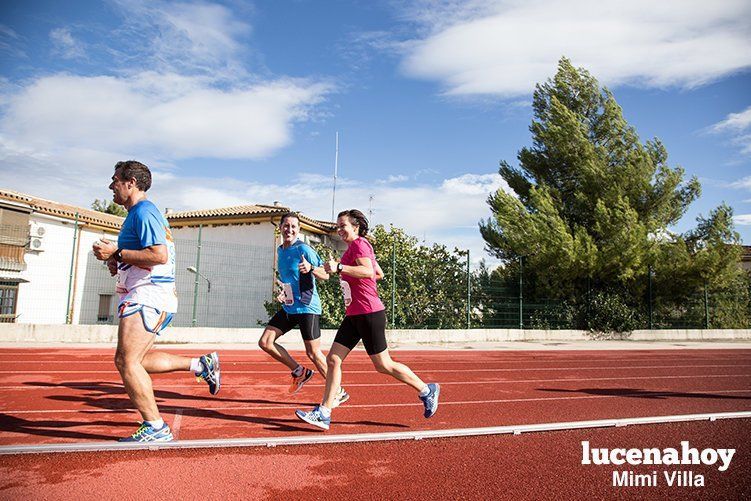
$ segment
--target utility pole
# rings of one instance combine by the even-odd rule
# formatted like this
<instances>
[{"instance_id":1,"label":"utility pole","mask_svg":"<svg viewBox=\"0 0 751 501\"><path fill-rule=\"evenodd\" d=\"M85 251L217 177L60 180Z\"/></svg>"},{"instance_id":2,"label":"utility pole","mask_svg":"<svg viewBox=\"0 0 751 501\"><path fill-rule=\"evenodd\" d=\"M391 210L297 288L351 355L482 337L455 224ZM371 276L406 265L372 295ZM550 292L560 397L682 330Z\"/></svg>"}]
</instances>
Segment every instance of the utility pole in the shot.
<instances>
[{"instance_id":1,"label":"utility pole","mask_svg":"<svg viewBox=\"0 0 751 501\"><path fill-rule=\"evenodd\" d=\"M336 185L338 173L339 144L339 135L337 130L336 135L335 158L334 174L333 181L332 204L331 217L331 221L335 221L335 205Z\"/></svg>"}]
</instances>

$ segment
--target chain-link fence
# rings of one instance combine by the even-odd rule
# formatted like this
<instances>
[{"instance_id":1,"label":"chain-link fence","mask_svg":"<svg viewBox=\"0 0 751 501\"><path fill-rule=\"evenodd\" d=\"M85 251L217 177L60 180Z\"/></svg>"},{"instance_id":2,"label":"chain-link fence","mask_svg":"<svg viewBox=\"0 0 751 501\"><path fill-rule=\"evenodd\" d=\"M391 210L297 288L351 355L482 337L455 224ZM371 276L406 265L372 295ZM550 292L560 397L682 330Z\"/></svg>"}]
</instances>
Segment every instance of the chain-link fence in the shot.
<instances>
[{"instance_id":1,"label":"chain-link fence","mask_svg":"<svg viewBox=\"0 0 751 501\"><path fill-rule=\"evenodd\" d=\"M642 295L635 301L587 283L579 286L567 301L531 296L527 271L494 275L486 270L471 270L468 265L469 252L456 250L436 259L397 260L395 243L392 248L375 247L385 277L379 282L379 294L386 308L390 328L414 329L521 328L556 329L599 328L604 325L613 330L691 328L751 328L751 301L747 283L735 289L714 289L706 284L692 291L683 291L680 298L652 292L649 275L645 275ZM115 324L118 298L114 291L115 279L110 276L105 264L95 259L90 249L98 235L80 233L67 247L46 245L45 241L33 242L28 227L0 228L0 322L44 323ZM273 246L244 245L202 240L176 239L176 286L180 306L173 322L177 326L226 327L246 328L263 325L273 312L274 266L276 250ZM344 313L338 279L335 275L331 280L318 283L324 309L321 326L336 329Z\"/></svg>"}]
</instances>

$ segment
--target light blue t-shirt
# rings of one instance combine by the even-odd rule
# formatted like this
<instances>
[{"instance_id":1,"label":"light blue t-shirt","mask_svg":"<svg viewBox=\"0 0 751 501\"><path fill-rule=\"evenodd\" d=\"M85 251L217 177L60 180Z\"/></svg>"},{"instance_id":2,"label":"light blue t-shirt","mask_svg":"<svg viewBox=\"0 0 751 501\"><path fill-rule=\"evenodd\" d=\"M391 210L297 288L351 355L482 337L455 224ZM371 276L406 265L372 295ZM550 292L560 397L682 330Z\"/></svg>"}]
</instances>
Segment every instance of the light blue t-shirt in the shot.
<instances>
[{"instance_id":1,"label":"light blue t-shirt","mask_svg":"<svg viewBox=\"0 0 751 501\"><path fill-rule=\"evenodd\" d=\"M128 210L128 214L122 226L118 239L118 249L139 250L156 245L165 245L168 253L168 259L166 263L143 268L122 262L118 264L118 282L116 288L121 297L121 303L125 301L149 306L162 311L177 312L177 296L175 288L175 247L169 224L153 203L148 200L142 200Z\"/></svg>"},{"instance_id":2,"label":"light blue t-shirt","mask_svg":"<svg viewBox=\"0 0 751 501\"><path fill-rule=\"evenodd\" d=\"M154 204L146 198L130 208L121 228L118 238L118 248L130 250L140 250L155 245L167 245L167 234L170 225Z\"/></svg>"},{"instance_id":3,"label":"light blue t-shirt","mask_svg":"<svg viewBox=\"0 0 751 501\"><path fill-rule=\"evenodd\" d=\"M320 315L322 311L321 304L312 271L303 280L303 290L301 290L299 266L302 255L314 267L319 267L323 265L323 261L313 248L298 240L287 248L279 246L277 250L278 271L281 281L291 285L294 298L294 303L290 305L283 304L283 309L290 314L315 314Z\"/></svg>"}]
</instances>

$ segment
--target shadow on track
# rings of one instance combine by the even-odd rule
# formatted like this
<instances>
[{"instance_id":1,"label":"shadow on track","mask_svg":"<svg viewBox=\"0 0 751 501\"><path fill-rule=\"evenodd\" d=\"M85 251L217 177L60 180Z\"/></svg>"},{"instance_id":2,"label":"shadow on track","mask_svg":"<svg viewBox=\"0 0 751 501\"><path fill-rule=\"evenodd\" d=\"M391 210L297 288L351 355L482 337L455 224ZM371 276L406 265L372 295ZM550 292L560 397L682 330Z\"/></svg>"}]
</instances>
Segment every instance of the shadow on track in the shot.
<instances>
[{"instance_id":1,"label":"shadow on track","mask_svg":"<svg viewBox=\"0 0 751 501\"><path fill-rule=\"evenodd\" d=\"M48 387L53 388L58 388L62 387L74 390L86 390L99 393L92 396L111 395L119 394L126 395L125 389L121 383L84 381L86 382L70 382L60 383L38 382L27 382L23 385L38 388ZM282 401L278 401L255 399L235 399L209 396L187 395L171 391L154 388L154 394L157 399L192 400L205 401L213 401L220 400L224 402L248 403L259 404L288 404L296 402ZM48 399L55 400L61 400L53 396L49 396Z\"/></svg>"},{"instance_id":2,"label":"shadow on track","mask_svg":"<svg viewBox=\"0 0 751 501\"><path fill-rule=\"evenodd\" d=\"M265 431L319 433L320 430L313 429L296 418L293 413L295 408L311 407L315 403L307 402L295 402L258 399L227 399L220 397L186 395L164 390L154 390L160 412L166 415L179 413L183 415L249 424L261 425ZM135 411L121 384L109 382L96 382L86 381L61 383L33 382L25 383L31 387L62 387L76 390L77 394L49 395L46 399L61 402L73 402L89 408L106 410L119 414L130 414ZM289 412L290 418L278 418L255 416L233 413L231 408L220 410L172 405L164 401L181 399L206 401L207 402L279 405L285 412ZM68 432L61 433L55 428L79 426L90 426L94 424L114 426L133 426L130 422L115 421L77 422L54 421L48 420L40 421L20 420L24 423L9 424L10 428L2 427L2 429L12 429L22 424L24 429L35 430L46 427L45 434L67 438L96 438L113 439L111 436L92 435L84 433L79 437L72 435ZM397 423L370 421L341 421L336 424L349 425L380 426L394 428L407 428L409 426ZM100 413L96 411L82 409L81 414ZM12 416L7 417L11 419L19 419Z\"/></svg>"},{"instance_id":3,"label":"shadow on track","mask_svg":"<svg viewBox=\"0 0 751 501\"><path fill-rule=\"evenodd\" d=\"M131 423L115 423L111 421L85 421L39 420L35 421L21 418L16 416L0 413L0 430L27 435L34 435L52 437L75 439L106 440L111 440L113 436L100 434L77 431L70 431L64 428L100 426L123 426L132 427Z\"/></svg>"},{"instance_id":4,"label":"shadow on track","mask_svg":"<svg viewBox=\"0 0 751 501\"><path fill-rule=\"evenodd\" d=\"M751 400L751 397L703 393L679 392L667 391L657 391L629 388L593 388L573 389L538 388L539 391L563 393L579 393L602 396L613 396L633 398L659 399L674 398L691 398L743 400Z\"/></svg>"}]
</instances>

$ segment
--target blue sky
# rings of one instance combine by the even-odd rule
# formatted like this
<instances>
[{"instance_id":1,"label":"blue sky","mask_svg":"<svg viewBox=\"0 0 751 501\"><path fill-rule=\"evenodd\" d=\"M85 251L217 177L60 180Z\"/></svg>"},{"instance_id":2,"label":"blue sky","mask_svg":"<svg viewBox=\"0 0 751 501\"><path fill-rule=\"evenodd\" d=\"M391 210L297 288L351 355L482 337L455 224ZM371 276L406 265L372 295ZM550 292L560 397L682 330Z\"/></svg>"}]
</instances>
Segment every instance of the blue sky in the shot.
<instances>
[{"instance_id":1,"label":"blue sky","mask_svg":"<svg viewBox=\"0 0 751 501\"><path fill-rule=\"evenodd\" d=\"M561 55L584 67L611 89L643 141L657 136L666 144L672 164L699 178L704 192L674 231L686 231L722 201L734 208L736 228L747 245L751 242L751 5L747 0L693 1L504 1L228 1L4 1L0 9L0 186L66 203L88 206L94 198L109 197L107 186L114 162L132 157L146 162L156 174L150 197L161 206L181 210L278 201L319 219L329 219L336 131L341 135L336 210L355 207L372 212L373 223L393 223L424 240L471 249L474 259L485 256L476 223L489 215L486 194L505 187L496 170L500 159L515 165L518 149L530 145L531 95L535 84L552 76Z\"/></svg>"}]
</instances>

